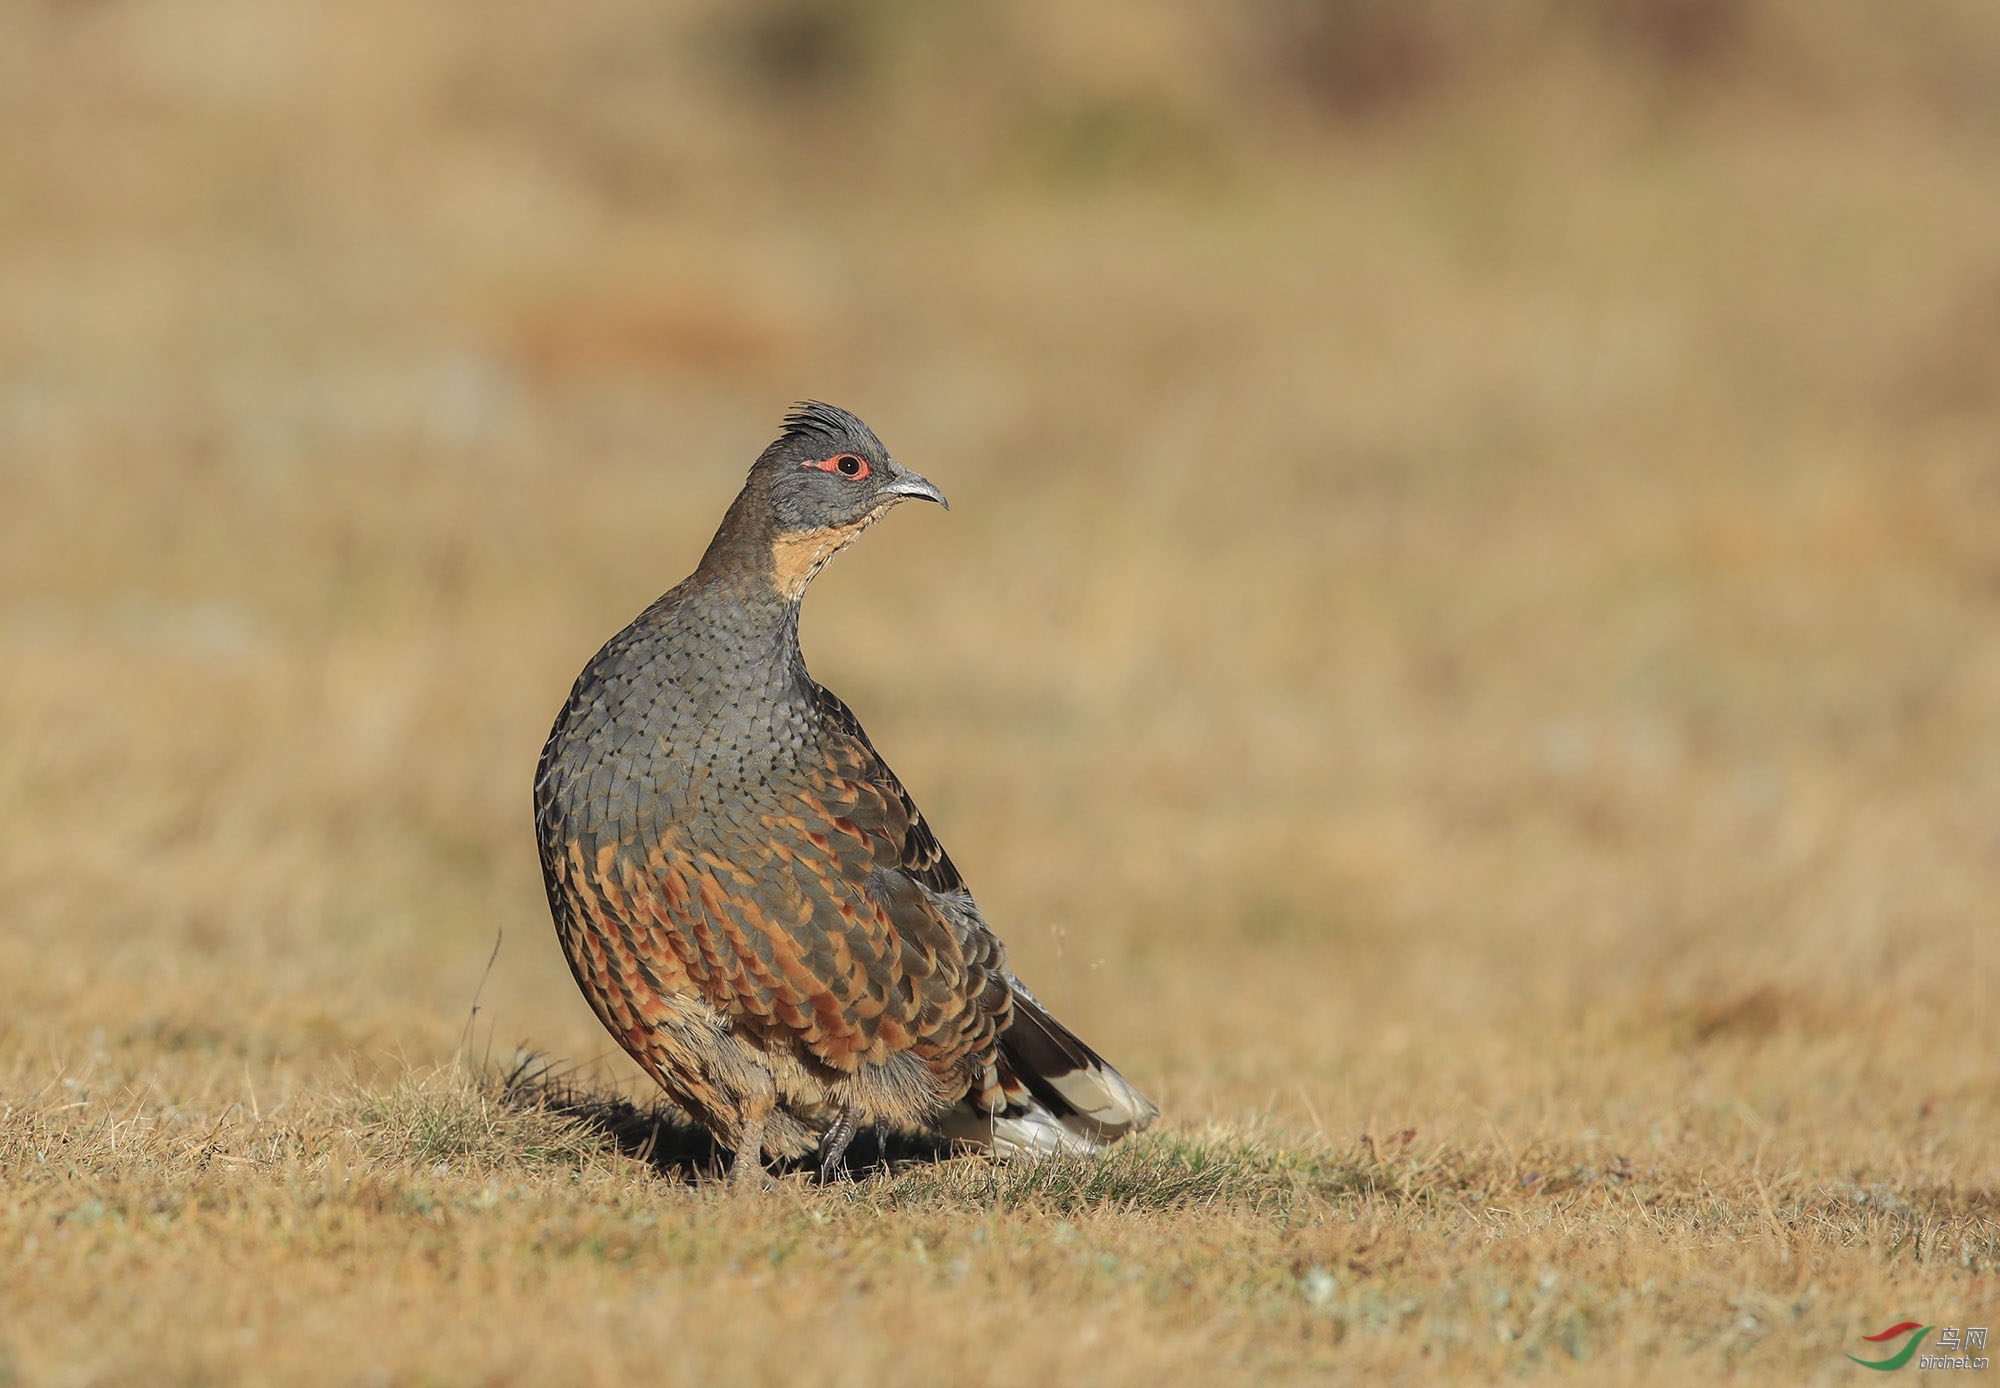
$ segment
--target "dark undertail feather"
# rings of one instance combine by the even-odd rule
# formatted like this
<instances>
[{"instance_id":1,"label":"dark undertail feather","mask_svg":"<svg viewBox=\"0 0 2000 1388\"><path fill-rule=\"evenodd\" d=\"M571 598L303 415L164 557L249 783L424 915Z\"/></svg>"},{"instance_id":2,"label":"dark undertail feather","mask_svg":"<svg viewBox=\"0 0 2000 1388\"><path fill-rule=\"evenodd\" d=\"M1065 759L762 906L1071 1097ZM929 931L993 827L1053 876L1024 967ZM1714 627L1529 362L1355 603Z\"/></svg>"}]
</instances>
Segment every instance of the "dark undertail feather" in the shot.
<instances>
[{"instance_id":1,"label":"dark undertail feather","mask_svg":"<svg viewBox=\"0 0 2000 1388\"><path fill-rule=\"evenodd\" d=\"M997 1113L980 1112L969 1102L961 1102L941 1123L946 1135L1008 1155L1051 1155L1064 1152L1087 1153L1149 1125L1159 1109L1083 1042L1053 1018L1018 981L1013 981L1013 1019L1000 1041L997 1069L1006 1105Z\"/></svg>"}]
</instances>

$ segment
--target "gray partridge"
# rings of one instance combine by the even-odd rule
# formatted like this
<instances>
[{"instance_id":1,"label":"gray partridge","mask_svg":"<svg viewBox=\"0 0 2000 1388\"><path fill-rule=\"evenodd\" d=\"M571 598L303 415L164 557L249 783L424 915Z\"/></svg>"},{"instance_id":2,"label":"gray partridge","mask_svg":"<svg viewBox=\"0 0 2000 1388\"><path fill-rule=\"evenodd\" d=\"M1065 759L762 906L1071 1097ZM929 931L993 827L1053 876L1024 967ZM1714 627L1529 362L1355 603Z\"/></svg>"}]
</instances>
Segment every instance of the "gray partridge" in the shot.
<instances>
[{"instance_id":1,"label":"gray partridge","mask_svg":"<svg viewBox=\"0 0 2000 1388\"><path fill-rule=\"evenodd\" d=\"M579 986L601 1022L658 1084L733 1153L733 1180L763 1180L763 1158L818 1154L822 1177L839 1173L846 1145L862 1122L928 1130L1005 1156L1089 1151L1150 1123L1157 1108L1042 1008L1008 968L1006 952L903 785L879 756L852 710L808 675L798 641L799 604L813 576L902 499L946 500L927 480L895 461L861 420L828 404L804 403L787 415L781 436L760 456L693 574L651 605L589 660L556 720L537 767L534 808L545 884L559 937Z\"/></svg>"}]
</instances>

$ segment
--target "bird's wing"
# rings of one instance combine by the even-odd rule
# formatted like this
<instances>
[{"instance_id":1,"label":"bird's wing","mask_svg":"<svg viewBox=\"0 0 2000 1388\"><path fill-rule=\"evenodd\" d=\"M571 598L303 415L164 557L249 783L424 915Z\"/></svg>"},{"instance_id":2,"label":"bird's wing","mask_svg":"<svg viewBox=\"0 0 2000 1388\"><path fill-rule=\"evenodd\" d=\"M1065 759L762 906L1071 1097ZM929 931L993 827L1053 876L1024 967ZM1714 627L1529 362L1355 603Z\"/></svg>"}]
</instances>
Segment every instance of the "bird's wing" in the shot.
<instances>
[{"instance_id":1,"label":"bird's wing","mask_svg":"<svg viewBox=\"0 0 2000 1388\"><path fill-rule=\"evenodd\" d=\"M857 717L842 700L821 685L813 683L814 699L826 727L856 745L864 779L900 805L906 821L898 851L898 862L906 873L934 891L947 893L965 890L961 877L904 786L875 749Z\"/></svg>"},{"instance_id":2,"label":"bird's wing","mask_svg":"<svg viewBox=\"0 0 2000 1388\"><path fill-rule=\"evenodd\" d=\"M972 1077L965 1067L987 1052L1012 1013L1003 945L949 902L963 889L948 858L845 704L821 689L825 759L776 806L735 811L719 838L694 843L675 825L651 825L585 855L574 841L555 856L564 888L610 946L604 964L626 995L690 990L749 1035L791 1040L824 1065L843 1070L910 1050L937 1073Z\"/></svg>"}]
</instances>

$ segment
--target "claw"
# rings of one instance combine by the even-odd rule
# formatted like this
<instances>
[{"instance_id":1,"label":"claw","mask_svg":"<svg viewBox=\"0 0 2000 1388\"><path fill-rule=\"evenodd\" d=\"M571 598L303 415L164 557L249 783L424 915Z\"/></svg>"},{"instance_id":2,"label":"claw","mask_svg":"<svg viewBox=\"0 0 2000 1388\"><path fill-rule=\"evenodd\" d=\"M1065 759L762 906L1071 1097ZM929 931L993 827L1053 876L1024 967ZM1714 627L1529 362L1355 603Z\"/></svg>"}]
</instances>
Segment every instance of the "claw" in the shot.
<instances>
[{"instance_id":1,"label":"claw","mask_svg":"<svg viewBox=\"0 0 2000 1388\"><path fill-rule=\"evenodd\" d=\"M851 1108L843 1108L835 1123L821 1136L817 1151L819 1184L826 1185L852 1177L845 1159L845 1153L855 1134L857 1123Z\"/></svg>"}]
</instances>

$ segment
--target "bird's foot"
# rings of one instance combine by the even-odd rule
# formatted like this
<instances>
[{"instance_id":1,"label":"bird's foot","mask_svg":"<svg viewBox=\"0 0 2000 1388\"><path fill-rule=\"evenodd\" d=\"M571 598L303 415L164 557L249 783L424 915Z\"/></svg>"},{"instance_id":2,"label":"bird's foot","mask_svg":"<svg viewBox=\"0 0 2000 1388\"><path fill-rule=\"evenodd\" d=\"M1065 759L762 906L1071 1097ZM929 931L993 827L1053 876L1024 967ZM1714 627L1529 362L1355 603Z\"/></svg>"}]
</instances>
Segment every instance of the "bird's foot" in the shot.
<instances>
[{"instance_id":1,"label":"bird's foot","mask_svg":"<svg viewBox=\"0 0 2000 1388\"><path fill-rule=\"evenodd\" d=\"M845 1158L845 1153L855 1134L857 1124L851 1108L843 1108L835 1122L821 1137L817 1151L819 1184L826 1185L849 1179L852 1175Z\"/></svg>"},{"instance_id":2,"label":"bird's foot","mask_svg":"<svg viewBox=\"0 0 2000 1388\"><path fill-rule=\"evenodd\" d=\"M760 1159L752 1158L747 1160L739 1153L732 1164L728 1178L731 1191L748 1191L761 1190L771 1185L773 1180Z\"/></svg>"},{"instance_id":3,"label":"bird's foot","mask_svg":"<svg viewBox=\"0 0 2000 1388\"><path fill-rule=\"evenodd\" d=\"M772 1179L762 1163L762 1143L767 1109L750 1117L745 1121L741 1137L735 1149L729 1175L729 1183L732 1190L738 1191L762 1189L770 1185Z\"/></svg>"}]
</instances>

